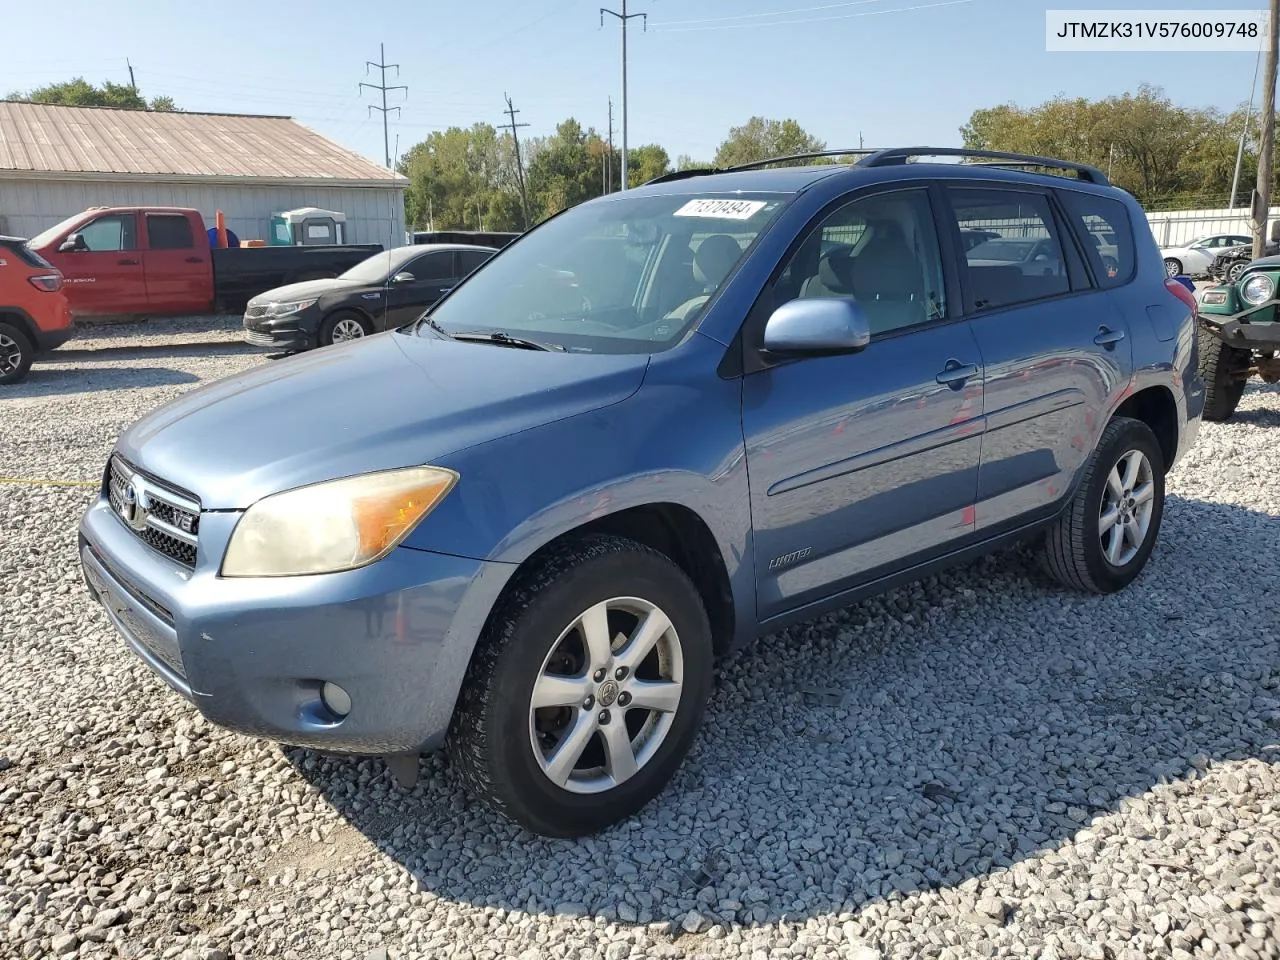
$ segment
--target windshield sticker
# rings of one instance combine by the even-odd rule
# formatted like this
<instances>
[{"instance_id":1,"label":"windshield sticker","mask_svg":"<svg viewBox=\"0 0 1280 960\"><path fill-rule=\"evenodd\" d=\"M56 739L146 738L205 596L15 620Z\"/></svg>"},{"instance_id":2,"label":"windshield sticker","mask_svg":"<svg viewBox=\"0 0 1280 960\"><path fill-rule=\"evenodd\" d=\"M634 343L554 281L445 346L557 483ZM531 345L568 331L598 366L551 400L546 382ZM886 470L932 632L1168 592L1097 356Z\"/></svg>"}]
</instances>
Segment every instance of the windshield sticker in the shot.
<instances>
[{"instance_id":1,"label":"windshield sticker","mask_svg":"<svg viewBox=\"0 0 1280 960\"><path fill-rule=\"evenodd\" d=\"M740 220L748 220L767 205L767 201L758 201L719 199L696 199L688 202L673 214L678 217L695 217Z\"/></svg>"}]
</instances>

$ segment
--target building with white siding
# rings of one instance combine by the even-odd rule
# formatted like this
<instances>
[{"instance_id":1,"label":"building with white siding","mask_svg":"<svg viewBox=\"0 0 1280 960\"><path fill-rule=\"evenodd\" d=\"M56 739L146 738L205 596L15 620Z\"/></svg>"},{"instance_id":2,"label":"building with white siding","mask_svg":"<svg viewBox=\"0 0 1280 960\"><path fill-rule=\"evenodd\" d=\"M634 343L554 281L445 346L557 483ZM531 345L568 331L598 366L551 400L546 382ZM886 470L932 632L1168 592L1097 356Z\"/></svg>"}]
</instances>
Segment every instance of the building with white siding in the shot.
<instances>
[{"instance_id":1,"label":"building with white siding","mask_svg":"<svg viewBox=\"0 0 1280 960\"><path fill-rule=\"evenodd\" d=\"M346 213L346 242L399 246L405 243L403 198L407 179L331 141L288 117L177 112L155 112L0 101L0 234L29 237L91 206L178 206L198 209L210 228L220 208L228 226L241 240L268 238L272 214L310 206Z\"/></svg>"}]
</instances>

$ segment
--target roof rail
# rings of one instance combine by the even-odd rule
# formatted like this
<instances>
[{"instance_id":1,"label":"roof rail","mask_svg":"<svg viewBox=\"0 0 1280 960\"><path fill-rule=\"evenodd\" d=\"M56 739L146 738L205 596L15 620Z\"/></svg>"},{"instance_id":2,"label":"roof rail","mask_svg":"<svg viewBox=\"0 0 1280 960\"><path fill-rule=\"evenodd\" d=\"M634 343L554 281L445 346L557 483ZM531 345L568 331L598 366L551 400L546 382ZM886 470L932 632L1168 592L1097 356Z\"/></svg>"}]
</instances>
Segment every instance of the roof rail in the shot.
<instances>
[{"instance_id":1,"label":"roof rail","mask_svg":"<svg viewBox=\"0 0 1280 960\"><path fill-rule=\"evenodd\" d=\"M1064 170L1074 172L1080 180L1101 185L1110 185L1108 178L1098 169L1093 166L1040 156L994 151L960 148L923 147L895 148L878 151L858 162L858 166L870 168L903 164L911 157L948 156L982 158L994 162L988 165L1035 167Z\"/></svg>"},{"instance_id":2,"label":"roof rail","mask_svg":"<svg viewBox=\"0 0 1280 960\"><path fill-rule=\"evenodd\" d=\"M879 152L885 152L877 148L853 148L849 149L827 149L782 156L731 166L726 171L741 171L761 168L773 164L798 160L857 155L873 155Z\"/></svg>"},{"instance_id":3,"label":"roof rail","mask_svg":"<svg viewBox=\"0 0 1280 960\"><path fill-rule=\"evenodd\" d=\"M826 150L779 156L723 168L693 168L669 173L647 181L645 185L656 184L694 177L729 172L736 172L757 169L779 163L801 160L831 157L875 154L879 148L853 148Z\"/></svg>"}]
</instances>

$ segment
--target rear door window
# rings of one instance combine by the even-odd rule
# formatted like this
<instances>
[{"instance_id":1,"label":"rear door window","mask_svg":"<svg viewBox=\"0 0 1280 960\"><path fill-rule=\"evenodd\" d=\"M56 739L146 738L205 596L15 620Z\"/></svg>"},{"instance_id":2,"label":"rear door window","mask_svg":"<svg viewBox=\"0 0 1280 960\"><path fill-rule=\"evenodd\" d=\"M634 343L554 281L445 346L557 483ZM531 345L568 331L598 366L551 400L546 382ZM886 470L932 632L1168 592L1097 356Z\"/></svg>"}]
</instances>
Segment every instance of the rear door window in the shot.
<instances>
[{"instance_id":1,"label":"rear door window","mask_svg":"<svg viewBox=\"0 0 1280 960\"><path fill-rule=\"evenodd\" d=\"M464 250L458 252L459 267L458 276L467 276L489 259L493 254L487 251L478 251Z\"/></svg>"},{"instance_id":2,"label":"rear door window","mask_svg":"<svg viewBox=\"0 0 1280 960\"><path fill-rule=\"evenodd\" d=\"M1083 238L1085 256L1099 285L1104 288L1113 288L1127 283L1133 277L1136 266L1136 251L1132 229L1126 208L1120 201L1072 190L1061 190L1059 196L1073 227Z\"/></svg>"},{"instance_id":3,"label":"rear door window","mask_svg":"<svg viewBox=\"0 0 1280 960\"><path fill-rule=\"evenodd\" d=\"M985 188L979 189L947 189L950 211L962 237L980 230L993 235L966 250L962 264L966 278L966 312L983 311L1065 295L1071 291L1071 282L1062 242L1047 194L1039 192Z\"/></svg>"},{"instance_id":4,"label":"rear door window","mask_svg":"<svg viewBox=\"0 0 1280 960\"><path fill-rule=\"evenodd\" d=\"M171 215L150 215L146 217L149 248L153 250L180 249L187 249L194 247L194 240L190 222L185 216Z\"/></svg>"}]
</instances>

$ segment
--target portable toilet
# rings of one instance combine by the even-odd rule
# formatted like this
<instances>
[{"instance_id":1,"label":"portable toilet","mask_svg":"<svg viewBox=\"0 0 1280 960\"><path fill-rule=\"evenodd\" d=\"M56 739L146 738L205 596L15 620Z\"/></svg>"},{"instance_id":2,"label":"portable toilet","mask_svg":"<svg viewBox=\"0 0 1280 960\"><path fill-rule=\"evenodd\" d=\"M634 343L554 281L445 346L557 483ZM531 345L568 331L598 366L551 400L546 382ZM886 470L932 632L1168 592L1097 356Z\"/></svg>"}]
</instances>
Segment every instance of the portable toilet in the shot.
<instances>
[{"instance_id":1,"label":"portable toilet","mask_svg":"<svg viewBox=\"0 0 1280 960\"><path fill-rule=\"evenodd\" d=\"M345 213L313 207L304 207L273 214L271 218L270 245L328 245L345 243Z\"/></svg>"}]
</instances>

